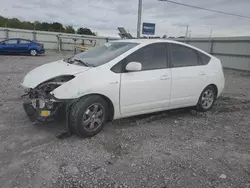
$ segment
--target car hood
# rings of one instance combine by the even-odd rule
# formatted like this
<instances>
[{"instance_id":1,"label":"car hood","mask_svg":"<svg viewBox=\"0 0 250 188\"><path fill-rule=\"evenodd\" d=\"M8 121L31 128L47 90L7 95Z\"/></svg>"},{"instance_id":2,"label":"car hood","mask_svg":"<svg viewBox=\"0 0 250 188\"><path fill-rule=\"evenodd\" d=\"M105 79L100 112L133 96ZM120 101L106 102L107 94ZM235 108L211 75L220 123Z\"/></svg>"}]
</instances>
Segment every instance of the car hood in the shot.
<instances>
[{"instance_id":1,"label":"car hood","mask_svg":"<svg viewBox=\"0 0 250 188\"><path fill-rule=\"evenodd\" d=\"M21 83L22 86L26 88L34 88L38 85L50 79L63 75L74 75L81 72L89 70L91 67L80 66L78 65L74 65L67 63L62 60L58 61L57 61L50 63L45 64L36 68L32 70L26 75Z\"/></svg>"}]
</instances>

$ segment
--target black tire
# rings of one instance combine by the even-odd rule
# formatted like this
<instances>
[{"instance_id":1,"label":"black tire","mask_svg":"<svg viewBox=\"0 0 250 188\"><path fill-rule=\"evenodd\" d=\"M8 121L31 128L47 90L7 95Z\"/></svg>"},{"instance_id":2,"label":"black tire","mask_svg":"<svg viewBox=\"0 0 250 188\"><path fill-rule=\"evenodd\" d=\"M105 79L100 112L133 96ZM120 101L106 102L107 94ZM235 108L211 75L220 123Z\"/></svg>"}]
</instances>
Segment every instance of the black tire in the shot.
<instances>
[{"instance_id":1,"label":"black tire","mask_svg":"<svg viewBox=\"0 0 250 188\"><path fill-rule=\"evenodd\" d=\"M34 49L31 49L29 52L30 55L33 56L37 56L38 55L38 51Z\"/></svg>"},{"instance_id":2,"label":"black tire","mask_svg":"<svg viewBox=\"0 0 250 188\"><path fill-rule=\"evenodd\" d=\"M199 98L199 100L196 106L196 108L198 111L205 112L210 110L213 106L217 97L216 90L213 86L207 86L202 92ZM206 104L210 104L206 106L204 102L205 99L203 97L209 92L210 92L212 93L212 97L211 98L212 102Z\"/></svg>"},{"instance_id":3,"label":"black tire","mask_svg":"<svg viewBox=\"0 0 250 188\"><path fill-rule=\"evenodd\" d=\"M91 137L95 135L101 131L105 125L107 121L108 117L108 105L106 101L101 97L97 95L92 95L85 97L84 97L81 99L75 104L73 106L70 113L69 124L70 127L73 131L75 133L79 136L84 137ZM96 129L90 130L87 128L85 126L83 122L83 117L87 110L88 110L91 106L99 104L101 109L102 107L103 113L102 120L100 124L100 126L99 124Z\"/></svg>"},{"instance_id":4,"label":"black tire","mask_svg":"<svg viewBox=\"0 0 250 188\"><path fill-rule=\"evenodd\" d=\"M63 105L59 107L56 113L56 115L55 119L60 122L61 121L65 121L66 117L66 106L64 103Z\"/></svg>"}]
</instances>

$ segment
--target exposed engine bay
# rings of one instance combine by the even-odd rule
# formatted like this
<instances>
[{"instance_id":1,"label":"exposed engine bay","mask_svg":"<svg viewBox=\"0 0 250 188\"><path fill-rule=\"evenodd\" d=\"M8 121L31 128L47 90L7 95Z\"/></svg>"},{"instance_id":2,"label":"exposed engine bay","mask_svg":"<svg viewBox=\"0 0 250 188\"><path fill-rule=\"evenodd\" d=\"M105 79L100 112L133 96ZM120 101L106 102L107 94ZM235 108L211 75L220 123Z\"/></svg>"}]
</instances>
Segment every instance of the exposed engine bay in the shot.
<instances>
[{"instance_id":1,"label":"exposed engine bay","mask_svg":"<svg viewBox=\"0 0 250 188\"><path fill-rule=\"evenodd\" d=\"M70 75L64 75L62 76L56 77L46 81L40 84L36 87L34 89L30 88L26 88L25 90L26 94L22 97L26 99L23 105L26 112L32 121L40 120L41 121L49 121L54 120L55 114L56 116L60 107L64 107L65 101L61 101L55 98L51 93L51 91L52 91L66 82L67 82L75 77L76 76Z\"/></svg>"}]
</instances>

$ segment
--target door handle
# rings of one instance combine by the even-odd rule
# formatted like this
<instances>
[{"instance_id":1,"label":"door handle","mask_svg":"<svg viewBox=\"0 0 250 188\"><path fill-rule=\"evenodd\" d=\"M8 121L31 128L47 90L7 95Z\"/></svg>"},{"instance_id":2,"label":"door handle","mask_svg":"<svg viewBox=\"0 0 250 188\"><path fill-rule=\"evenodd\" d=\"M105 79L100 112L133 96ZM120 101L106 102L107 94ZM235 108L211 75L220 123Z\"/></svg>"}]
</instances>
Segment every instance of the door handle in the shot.
<instances>
[{"instance_id":1,"label":"door handle","mask_svg":"<svg viewBox=\"0 0 250 188\"><path fill-rule=\"evenodd\" d=\"M202 75L202 76L206 75L206 73L202 71L201 70L200 75Z\"/></svg>"},{"instance_id":2,"label":"door handle","mask_svg":"<svg viewBox=\"0 0 250 188\"><path fill-rule=\"evenodd\" d=\"M164 74L165 75L161 75L160 79L162 80L166 80L170 79L168 75Z\"/></svg>"}]
</instances>

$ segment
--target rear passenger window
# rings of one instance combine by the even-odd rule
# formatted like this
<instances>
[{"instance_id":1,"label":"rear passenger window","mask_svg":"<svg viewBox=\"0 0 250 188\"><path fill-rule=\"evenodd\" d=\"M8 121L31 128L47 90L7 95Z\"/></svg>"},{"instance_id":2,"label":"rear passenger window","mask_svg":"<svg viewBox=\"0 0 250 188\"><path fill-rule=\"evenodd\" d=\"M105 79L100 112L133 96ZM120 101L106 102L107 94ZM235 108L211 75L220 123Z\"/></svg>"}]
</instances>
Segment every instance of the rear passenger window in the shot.
<instances>
[{"instance_id":1,"label":"rear passenger window","mask_svg":"<svg viewBox=\"0 0 250 188\"><path fill-rule=\"evenodd\" d=\"M199 65L198 56L195 50L181 45L175 44L171 44L172 60L171 58L172 66L175 67L182 67L195 66Z\"/></svg>"},{"instance_id":2,"label":"rear passenger window","mask_svg":"<svg viewBox=\"0 0 250 188\"><path fill-rule=\"evenodd\" d=\"M167 68L167 45L164 43L157 43L155 44L151 44L147 46L140 49L132 54L126 58L126 61L127 63L132 62L140 62L142 65L142 70L146 70L163 69Z\"/></svg>"},{"instance_id":3,"label":"rear passenger window","mask_svg":"<svg viewBox=\"0 0 250 188\"><path fill-rule=\"evenodd\" d=\"M197 53L199 57L199 59L201 63L199 64L207 65L209 62L211 58L205 54L201 52L197 51Z\"/></svg>"},{"instance_id":4,"label":"rear passenger window","mask_svg":"<svg viewBox=\"0 0 250 188\"><path fill-rule=\"evenodd\" d=\"M27 40L20 40L19 43L22 44L29 44L31 42Z\"/></svg>"}]
</instances>

